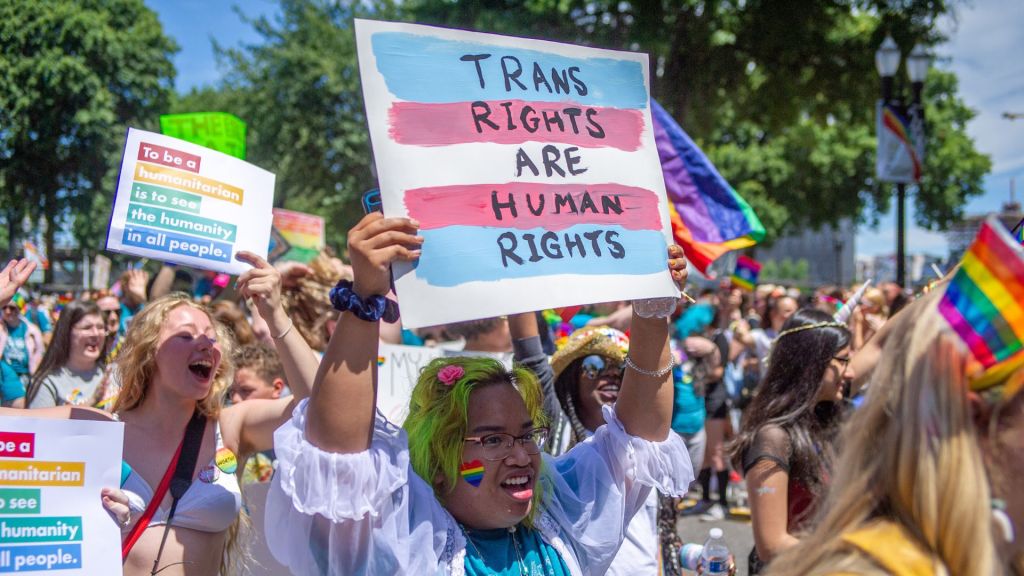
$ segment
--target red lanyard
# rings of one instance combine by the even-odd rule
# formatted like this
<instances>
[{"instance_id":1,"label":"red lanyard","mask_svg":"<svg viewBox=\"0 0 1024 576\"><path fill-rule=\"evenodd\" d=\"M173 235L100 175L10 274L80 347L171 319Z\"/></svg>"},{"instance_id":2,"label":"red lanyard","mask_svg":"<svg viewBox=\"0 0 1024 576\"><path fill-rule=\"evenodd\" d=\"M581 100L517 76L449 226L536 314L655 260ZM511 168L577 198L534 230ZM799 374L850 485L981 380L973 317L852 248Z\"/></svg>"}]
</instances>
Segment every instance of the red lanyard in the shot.
<instances>
[{"instance_id":1,"label":"red lanyard","mask_svg":"<svg viewBox=\"0 0 1024 576\"><path fill-rule=\"evenodd\" d=\"M167 492L184 444L184 438L183 438L172 459L153 497L142 516L125 539L122 545L122 561L126 559L130 551L143 532L148 526L152 518Z\"/></svg>"}]
</instances>

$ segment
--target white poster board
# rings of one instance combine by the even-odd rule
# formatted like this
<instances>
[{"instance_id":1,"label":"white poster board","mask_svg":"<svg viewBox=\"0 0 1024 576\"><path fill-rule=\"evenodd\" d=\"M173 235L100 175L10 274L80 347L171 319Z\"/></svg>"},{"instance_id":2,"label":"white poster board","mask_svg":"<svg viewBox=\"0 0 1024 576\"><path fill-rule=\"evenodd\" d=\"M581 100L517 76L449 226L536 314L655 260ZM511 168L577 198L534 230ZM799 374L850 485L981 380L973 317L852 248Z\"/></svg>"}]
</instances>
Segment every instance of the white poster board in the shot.
<instances>
[{"instance_id":1,"label":"white poster board","mask_svg":"<svg viewBox=\"0 0 1024 576\"><path fill-rule=\"evenodd\" d=\"M244 249L266 258L269 243L275 175L229 155L163 135L129 128L126 141L106 245L109 250L236 275L248 269L248 265L235 260L234 253Z\"/></svg>"},{"instance_id":2,"label":"white poster board","mask_svg":"<svg viewBox=\"0 0 1024 576\"><path fill-rule=\"evenodd\" d=\"M408 413L409 400L421 370L432 360L440 357L463 356L486 356L500 360L509 368L512 364L512 354L496 354L453 350L440 347L430 347L395 345L380 343L377 362L378 366L378 382L377 407L389 420L397 425L401 425Z\"/></svg>"},{"instance_id":3,"label":"white poster board","mask_svg":"<svg viewBox=\"0 0 1024 576\"><path fill-rule=\"evenodd\" d=\"M107 422L0 417L0 574L37 572L64 576L120 574L122 569L120 547L121 534L116 523L101 505L101 488L120 486L124 424Z\"/></svg>"},{"instance_id":4,"label":"white poster board","mask_svg":"<svg viewBox=\"0 0 1024 576\"><path fill-rule=\"evenodd\" d=\"M418 263L393 266L404 326L418 327L575 304L679 295L666 266L666 250L671 234L663 176L653 134L649 100L648 55L604 50L541 41L415 25L355 20L362 86L385 216L416 218L425 241Z\"/></svg>"}]
</instances>

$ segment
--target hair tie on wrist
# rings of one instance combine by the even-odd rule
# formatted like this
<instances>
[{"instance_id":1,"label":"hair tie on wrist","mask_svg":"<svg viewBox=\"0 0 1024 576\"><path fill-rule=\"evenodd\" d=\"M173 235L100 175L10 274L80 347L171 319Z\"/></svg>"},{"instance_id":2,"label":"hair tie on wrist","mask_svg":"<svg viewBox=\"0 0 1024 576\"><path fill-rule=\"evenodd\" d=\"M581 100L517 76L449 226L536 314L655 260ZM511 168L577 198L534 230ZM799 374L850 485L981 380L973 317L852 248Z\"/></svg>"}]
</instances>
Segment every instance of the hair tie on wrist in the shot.
<instances>
[{"instance_id":1,"label":"hair tie on wrist","mask_svg":"<svg viewBox=\"0 0 1024 576\"><path fill-rule=\"evenodd\" d=\"M330 300L333 307L341 312L350 311L360 319L369 322L376 322L382 319L388 323L395 323L399 317L398 303L381 295L374 295L363 298L354 292L352 282L347 280L340 280L330 292Z\"/></svg>"}]
</instances>

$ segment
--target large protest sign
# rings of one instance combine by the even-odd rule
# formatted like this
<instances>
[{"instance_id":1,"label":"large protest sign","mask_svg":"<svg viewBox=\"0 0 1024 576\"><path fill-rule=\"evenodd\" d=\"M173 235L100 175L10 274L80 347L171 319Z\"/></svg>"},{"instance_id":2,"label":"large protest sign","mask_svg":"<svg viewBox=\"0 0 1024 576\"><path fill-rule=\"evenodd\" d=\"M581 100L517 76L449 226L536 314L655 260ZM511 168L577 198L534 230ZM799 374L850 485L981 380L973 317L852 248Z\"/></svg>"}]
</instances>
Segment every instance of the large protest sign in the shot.
<instances>
[{"instance_id":1,"label":"large protest sign","mask_svg":"<svg viewBox=\"0 0 1024 576\"><path fill-rule=\"evenodd\" d=\"M260 168L219 152L166 136L129 128L117 191L107 237L107 249L231 274L238 274L249 268L232 257L238 250L247 250L266 257L272 218L274 175Z\"/></svg>"},{"instance_id":2,"label":"large protest sign","mask_svg":"<svg viewBox=\"0 0 1024 576\"><path fill-rule=\"evenodd\" d=\"M166 115L160 116L161 132L166 135L200 145L244 160L246 155L246 123L232 114L221 112L201 112Z\"/></svg>"},{"instance_id":3,"label":"large protest sign","mask_svg":"<svg viewBox=\"0 0 1024 576\"><path fill-rule=\"evenodd\" d=\"M308 263L319 254L325 245L325 223L323 217L284 209L273 208L273 228L276 233L272 232L270 248L271 260L288 260Z\"/></svg>"},{"instance_id":4,"label":"large protest sign","mask_svg":"<svg viewBox=\"0 0 1024 576\"><path fill-rule=\"evenodd\" d=\"M679 294L666 268L666 246L671 235L662 173L651 127L647 55L405 24L359 20L355 21L362 85L385 215L415 217L426 242L417 265L395 265L396 284L405 325L415 327L574 304Z\"/></svg>"},{"instance_id":5,"label":"large protest sign","mask_svg":"<svg viewBox=\"0 0 1024 576\"><path fill-rule=\"evenodd\" d=\"M116 523L102 506L100 492L103 487L119 487L124 427L122 423L26 418L1 418L0 423L0 573L40 572L64 575L121 574L120 533Z\"/></svg>"}]
</instances>

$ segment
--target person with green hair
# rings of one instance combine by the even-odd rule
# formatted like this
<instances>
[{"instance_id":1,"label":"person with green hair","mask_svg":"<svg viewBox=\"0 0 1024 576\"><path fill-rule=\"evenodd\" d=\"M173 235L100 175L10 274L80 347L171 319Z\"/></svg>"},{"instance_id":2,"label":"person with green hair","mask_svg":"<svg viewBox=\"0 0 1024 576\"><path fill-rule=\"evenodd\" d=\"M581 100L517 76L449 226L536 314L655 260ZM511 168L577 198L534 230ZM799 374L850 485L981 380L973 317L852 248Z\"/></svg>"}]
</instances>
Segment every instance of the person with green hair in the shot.
<instances>
[{"instance_id":1,"label":"person with green hair","mask_svg":"<svg viewBox=\"0 0 1024 576\"><path fill-rule=\"evenodd\" d=\"M541 453L549 434L541 387L531 370L518 366L508 369L495 359L458 357L435 359L423 369L414 389L403 428L396 427L375 410L379 319L386 314L390 262L417 260L423 240L414 221L372 213L349 231L348 242L355 283L336 287L331 300L342 313L322 361L311 398L296 407L291 422L278 429L274 444L280 462L267 504L269 546L276 559L296 574L416 574L529 576L603 574L622 543L628 523L654 488L672 494L683 494L694 477L684 442L669 431L673 396L667 318L633 315L631 346L617 404L603 407L604 425L565 454L555 457ZM667 264L675 281L685 282L686 272L682 250L672 245Z\"/></svg>"}]
</instances>

